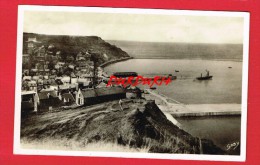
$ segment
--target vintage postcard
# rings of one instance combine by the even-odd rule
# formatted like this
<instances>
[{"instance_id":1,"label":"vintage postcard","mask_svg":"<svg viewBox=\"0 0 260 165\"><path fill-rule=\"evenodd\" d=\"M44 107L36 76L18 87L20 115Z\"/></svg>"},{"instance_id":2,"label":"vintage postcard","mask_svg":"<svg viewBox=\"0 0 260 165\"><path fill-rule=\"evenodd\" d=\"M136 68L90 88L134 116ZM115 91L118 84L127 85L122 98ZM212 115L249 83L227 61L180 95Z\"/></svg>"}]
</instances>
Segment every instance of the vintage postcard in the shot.
<instances>
[{"instance_id":1,"label":"vintage postcard","mask_svg":"<svg viewBox=\"0 0 260 165\"><path fill-rule=\"evenodd\" d=\"M245 161L246 149L247 90L248 72L249 13L243 12L201 11L144 9L45 6L19 6L17 52L15 122L14 139L14 154L39 155L58 155L81 156L116 157L170 159L203 160Z\"/></svg>"}]
</instances>

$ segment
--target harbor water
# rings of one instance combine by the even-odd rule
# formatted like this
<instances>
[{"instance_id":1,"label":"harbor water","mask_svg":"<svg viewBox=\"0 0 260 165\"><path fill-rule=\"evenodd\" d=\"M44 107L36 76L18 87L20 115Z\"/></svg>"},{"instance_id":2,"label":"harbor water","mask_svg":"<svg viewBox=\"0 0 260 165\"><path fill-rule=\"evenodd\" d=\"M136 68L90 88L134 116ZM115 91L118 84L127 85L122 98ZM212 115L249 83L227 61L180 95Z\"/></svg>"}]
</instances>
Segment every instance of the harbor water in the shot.
<instances>
[{"instance_id":1,"label":"harbor water","mask_svg":"<svg viewBox=\"0 0 260 165\"><path fill-rule=\"evenodd\" d=\"M168 97L176 100L186 105L204 105L208 104L208 108L216 108L216 104L222 107L233 104L234 105L241 104L242 80L242 62L237 61L219 60L184 59L133 59L117 63L105 67L105 70L109 75L115 72L136 72L142 76L148 76L150 77L171 74L177 76L177 79L172 81L169 85L156 86L156 91ZM182 129L197 137L210 139L214 141L214 143L223 148L230 143L240 141L241 116L219 116L217 117L204 117L182 118L177 118L178 122L182 125ZM210 70L210 75L214 75L212 80L201 81L195 79L196 77L206 74L205 70ZM141 88L149 88L148 86L144 86Z\"/></svg>"}]
</instances>

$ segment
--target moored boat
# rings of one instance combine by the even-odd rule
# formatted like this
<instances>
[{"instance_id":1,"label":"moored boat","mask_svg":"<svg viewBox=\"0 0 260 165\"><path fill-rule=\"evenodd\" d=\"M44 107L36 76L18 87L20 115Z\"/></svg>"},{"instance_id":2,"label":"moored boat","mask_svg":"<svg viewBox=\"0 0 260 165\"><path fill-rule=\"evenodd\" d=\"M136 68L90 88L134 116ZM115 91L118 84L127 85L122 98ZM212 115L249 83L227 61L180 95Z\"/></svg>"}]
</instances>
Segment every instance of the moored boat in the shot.
<instances>
[{"instance_id":1,"label":"moored boat","mask_svg":"<svg viewBox=\"0 0 260 165\"><path fill-rule=\"evenodd\" d=\"M202 76L202 72L200 77L196 77L197 80L207 80L212 79L213 76L209 75L209 71L207 70L205 71L207 72L206 76Z\"/></svg>"},{"instance_id":2,"label":"moored boat","mask_svg":"<svg viewBox=\"0 0 260 165\"><path fill-rule=\"evenodd\" d=\"M206 76L202 77L197 77L197 80L207 80L212 79L213 76Z\"/></svg>"}]
</instances>

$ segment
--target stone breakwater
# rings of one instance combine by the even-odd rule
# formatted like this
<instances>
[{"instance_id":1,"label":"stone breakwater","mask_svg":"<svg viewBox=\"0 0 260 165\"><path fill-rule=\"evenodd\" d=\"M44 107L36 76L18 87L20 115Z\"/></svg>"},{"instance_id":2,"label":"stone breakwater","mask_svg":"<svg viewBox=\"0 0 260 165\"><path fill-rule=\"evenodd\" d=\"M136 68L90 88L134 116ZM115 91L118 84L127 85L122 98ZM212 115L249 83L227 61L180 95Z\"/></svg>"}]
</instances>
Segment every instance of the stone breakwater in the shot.
<instances>
[{"instance_id":1,"label":"stone breakwater","mask_svg":"<svg viewBox=\"0 0 260 165\"><path fill-rule=\"evenodd\" d=\"M154 99L159 108L164 112L171 114L174 117L185 117L206 116L212 116L231 115L241 115L241 108L242 108L241 104L193 104L187 105L183 104L164 95L156 92L149 89L145 90L147 91L145 95L146 99Z\"/></svg>"}]
</instances>

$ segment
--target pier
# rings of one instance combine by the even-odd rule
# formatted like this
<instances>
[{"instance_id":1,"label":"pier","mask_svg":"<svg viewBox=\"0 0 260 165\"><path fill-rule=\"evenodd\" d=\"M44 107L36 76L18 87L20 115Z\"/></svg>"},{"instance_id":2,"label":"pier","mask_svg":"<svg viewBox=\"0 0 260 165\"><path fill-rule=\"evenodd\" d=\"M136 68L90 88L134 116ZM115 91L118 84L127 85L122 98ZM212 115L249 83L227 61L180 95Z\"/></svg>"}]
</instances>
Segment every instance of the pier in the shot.
<instances>
[{"instance_id":1,"label":"pier","mask_svg":"<svg viewBox=\"0 0 260 165\"><path fill-rule=\"evenodd\" d=\"M217 116L236 115L241 115L241 108L242 108L241 104L194 104L186 105L181 103L162 94L160 94L156 92L146 88L147 94L145 94L145 99L154 99L159 108L164 112L171 114L174 117L189 117L210 116Z\"/></svg>"}]
</instances>

